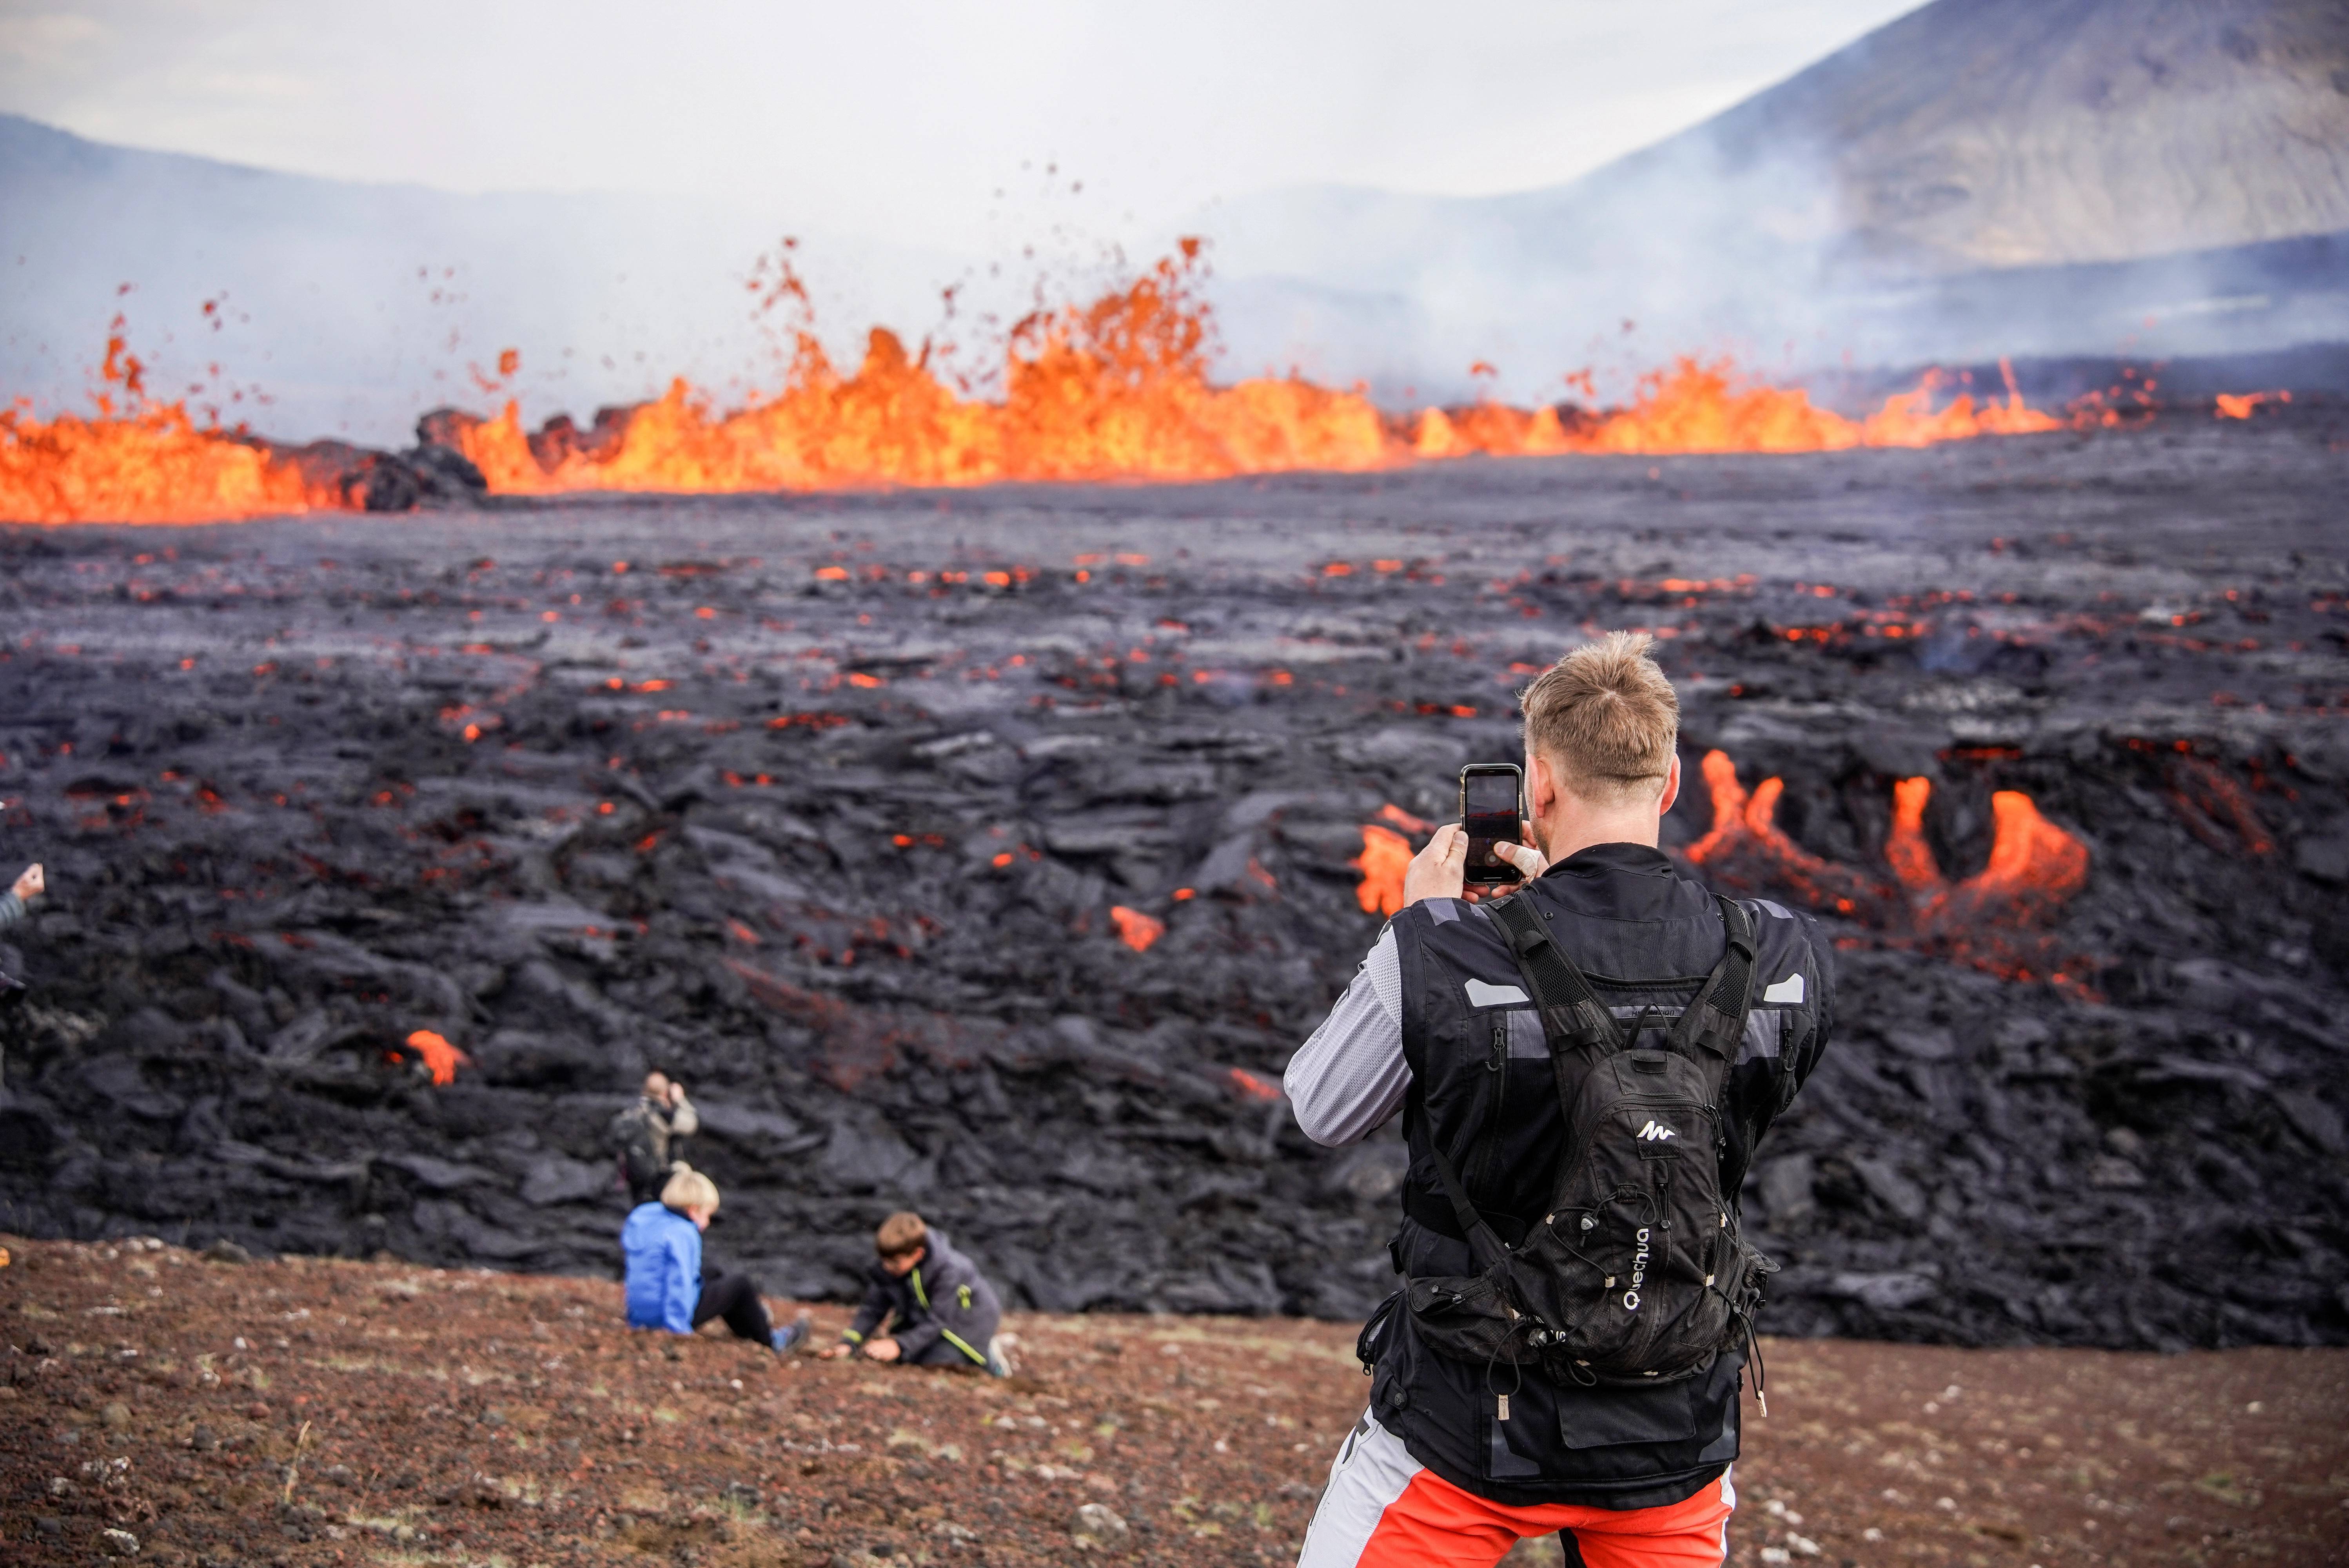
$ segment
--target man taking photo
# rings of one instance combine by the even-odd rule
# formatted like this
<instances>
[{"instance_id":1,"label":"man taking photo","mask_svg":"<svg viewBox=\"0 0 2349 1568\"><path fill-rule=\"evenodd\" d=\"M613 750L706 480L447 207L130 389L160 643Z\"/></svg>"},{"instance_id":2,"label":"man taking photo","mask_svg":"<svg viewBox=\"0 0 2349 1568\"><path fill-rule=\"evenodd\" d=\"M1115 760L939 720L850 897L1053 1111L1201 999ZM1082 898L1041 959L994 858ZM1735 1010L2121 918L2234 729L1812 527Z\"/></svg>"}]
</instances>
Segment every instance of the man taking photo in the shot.
<instances>
[{"instance_id":1,"label":"man taking photo","mask_svg":"<svg viewBox=\"0 0 2349 1568\"><path fill-rule=\"evenodd\" d=\"M1758 1140L1816 1063L1832 1026L1830 949L1809 921L1767 901L1722 901L1683 875L1656 845L1680 785L1677 696L1640 635L1617 633L1567 655L1524 691L1526 842L1496 850L1526 878L1515 887L1468 892L1463 828L1443 827L1410 864L1398 912L1326 1020L1288 1066L1285 1086L1303 1131L1325 1146L1355 1142L1401 1112L1411 1161L1392 1253L1406 1283L1363 1331L1371 1405L1336 1456L1299 1566L1494 1564L1518 1539L1563 1531L1589 1568L1714 1568L1725 1560L1743 1378L1765 1264L1741 1239L1736 1195Z\"/></svg>"},{"instance_id":2,"label":"man taking photo","mask_svg":"<svg viewBox=\"0 0 2349 1568\"><path fill-rule=\"evenodd\" d=\"M618 1152L620 1171L632 1209L658 1201L670 1177L683 1164L678 1143L698 1130L698 1115L687 1098L683 1085L655 1070L645 1078L638 1101L616 1114L607 1130L607 1139Z\"/></svg>"}]
</instances>

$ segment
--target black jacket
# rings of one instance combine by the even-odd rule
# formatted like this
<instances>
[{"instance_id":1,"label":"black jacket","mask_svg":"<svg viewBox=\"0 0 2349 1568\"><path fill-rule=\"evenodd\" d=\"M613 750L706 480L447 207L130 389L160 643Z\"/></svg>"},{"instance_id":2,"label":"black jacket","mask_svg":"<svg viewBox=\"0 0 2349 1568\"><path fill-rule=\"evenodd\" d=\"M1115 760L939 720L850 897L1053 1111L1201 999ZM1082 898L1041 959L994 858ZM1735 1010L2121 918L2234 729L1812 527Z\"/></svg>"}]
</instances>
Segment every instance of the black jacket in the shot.
<instances>
[{"instance_id":1,"label":"black jacket","mask_svg":"<svg viewBox=\"0 0 2349 1568\"><path fill-rule=\"evenodd\" d=\"M1436 899L1408 907L1392 923L1402 978L1403 1051L1413 1076L1403 1109L1411 1161L1394 1257L1407 1277L1478 1274L1430 1154L1440 1140L1479 1212L1511 1245L1536 1222L1552 1192L1562 1126L1546 1040L1504 937L1483 907ZM1396 1310L1374 1329L1373 1408L1421 1462L1463 1489L1506 1504L1561 1503L1623 1509L1677 1503L1716 1478L1737 1453L1742 1353L1723 1352L1708 1370L1684 1381L1628 1389L1555 1386L1530 1370L1511 1392L1512 1419L1496 1425L1488 1367L1464 1366L1420 1343L1407 1311ZM1619 1017L1672 1018L1724 952L1724 926L1713 896L1654 848L1611 843L1585 850L1549 870L1532 889L1557 937ZM1756 944L1753 1011L1727 1082L1721 1189L1733 1204L1758 1140L1816 1063L1832 1028L1832 952L1809 919L1766 901L1751 901Z\"/></svg>"},{"instance_id":2,"label":"black jacket","mask_svg":"<svg viewBox=\"0 0 2349 1568\"><path fill-rule=\"evenodd\" d=\"M954 1248L940 1231L929 1229L923 1260L903 1277L893 1275L877 1261L868 1267L864 1297L845 1338L860 1345L885 1322L895 1321L891 1333L905 1363L919 1362L942 1340L975 1366L985 1366L988 1344L999 1326L1002 1306L994 1290L967 1257Z\"/></svg>"}]
</instances>

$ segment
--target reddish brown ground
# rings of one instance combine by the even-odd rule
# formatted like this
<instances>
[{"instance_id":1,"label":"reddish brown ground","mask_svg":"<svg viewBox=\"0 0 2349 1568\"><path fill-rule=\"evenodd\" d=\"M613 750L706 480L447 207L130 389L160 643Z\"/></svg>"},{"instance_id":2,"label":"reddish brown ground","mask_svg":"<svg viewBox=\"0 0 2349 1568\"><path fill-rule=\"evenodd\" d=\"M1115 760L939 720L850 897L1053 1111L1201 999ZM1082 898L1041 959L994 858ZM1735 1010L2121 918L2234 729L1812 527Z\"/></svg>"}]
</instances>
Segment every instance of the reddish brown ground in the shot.
<instances>
[{"instance_id":1,"label":"reddish brown ground","mask_svg":"<svg viewBox=\"0 0 2349 1568\"><path fill-rule=\"evenodd\" d=\"M179 1250L1 1241L14 1256L0 1274L0 1563L93 1563L111 1548L169 1564L672 1563L712 1568L894 1561L1011 1564L1088 1561L1071 1532L1081 1504L1104 1503L1129 1523L1124 1553L1156 1564L1255 1563L1292 1558L1331 1449L1364 1397L1347 1328L1308 1322L1024 1316L1013 1322L1026 1371L1011 1380L776 1357L736 1342L633 1336L617 1326L618 1289L605 1283L338 1262L209 1263ZM1779 1342L1767 1345L1773 1417L1749 1419L1733 1561L1861 1564L2316 1563L2349 1562L2349 1352L2261 1350L2166 1357L2064 1351L1974 1352L1857 1343ZM827 1334L844 1313L818 1309Z\"/></svg>"}]
</instances>

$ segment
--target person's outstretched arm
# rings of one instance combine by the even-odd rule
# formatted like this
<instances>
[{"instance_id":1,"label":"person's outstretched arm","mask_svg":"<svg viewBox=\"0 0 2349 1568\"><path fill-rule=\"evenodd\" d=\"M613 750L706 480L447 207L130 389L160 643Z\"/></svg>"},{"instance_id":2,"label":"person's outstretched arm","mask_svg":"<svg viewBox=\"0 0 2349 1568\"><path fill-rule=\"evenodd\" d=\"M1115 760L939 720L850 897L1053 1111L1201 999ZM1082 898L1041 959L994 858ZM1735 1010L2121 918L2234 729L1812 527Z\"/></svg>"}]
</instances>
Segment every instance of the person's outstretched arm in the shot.
<instances>
[{"instance_id":1,"label":"person's outstretched arm","mask_svg":"<svg viewBox=\"0 0 2349 1568\"><path fill-rule=\"evenodd\" d=\"M859 1346L881 1326L889 1315L893 1305L890 1294L881 1282L868 1277L866 1291L854 1319L843 1335L843 1341Z\"/></svg>"}]
</instances>

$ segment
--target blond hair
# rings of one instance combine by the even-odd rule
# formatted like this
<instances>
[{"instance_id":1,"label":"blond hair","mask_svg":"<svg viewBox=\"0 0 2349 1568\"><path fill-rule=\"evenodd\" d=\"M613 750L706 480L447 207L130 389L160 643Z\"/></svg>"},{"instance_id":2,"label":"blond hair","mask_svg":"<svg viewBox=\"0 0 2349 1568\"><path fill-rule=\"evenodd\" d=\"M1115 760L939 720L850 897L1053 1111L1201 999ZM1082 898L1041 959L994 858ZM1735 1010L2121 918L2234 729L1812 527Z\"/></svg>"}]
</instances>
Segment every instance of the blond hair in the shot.
<instances>
[{"instance_id":1,"label":"blond hair","mask_svg":"<svg viewBox=\"0 0 2349 1568\"><path fill-rule=\"evenodd\" d=\"M701 1209L714 1214L721 1202L718 1189L709 1177L679 1161L662 1189L659 1201L665 1207L681 1213Z\"/></svg>"},{"instance_id":2,"label":"blond hair","mask_svg":"<svg viewBox=\"0 0 2349 1568\"><path fill-rule=\"evenodd\" d=\"M876 1252L882 1256L892 1258L900 1257L926 1244L927 1235L925 1222L918 1214L911 1212L898 1212L888 1216L875 1231Z\"/></svg>"},{"instance_id":3,"label":"blond hair","mask_svg":"<svg viewBox=\"0 0 2349 1568\"><path fill-rule=\"evenodd\" d=\"M1661 791L1677 746L1679 703L1673 687L1650 655L1652 640L1647 634L1618 631L1571 652L1533 681L1519 696L1527 747L1557 772L1560 788L1594 804L1619 805Z\"/></svg>"}]
</instances>

